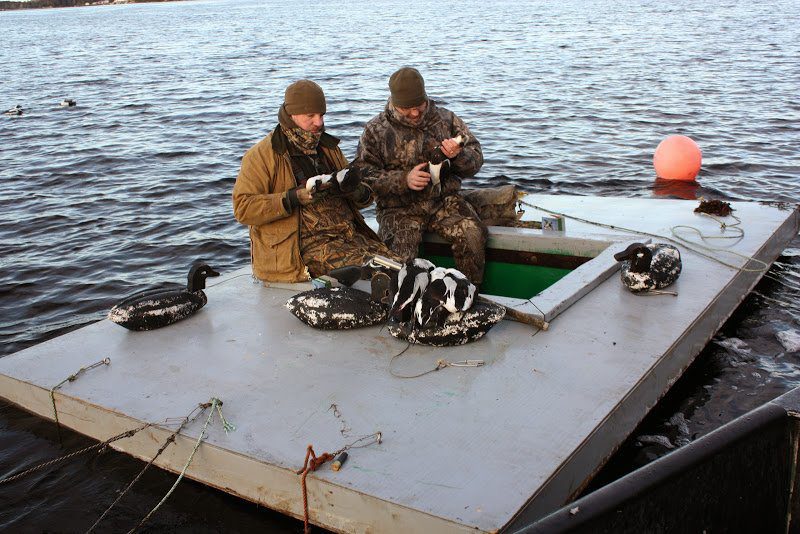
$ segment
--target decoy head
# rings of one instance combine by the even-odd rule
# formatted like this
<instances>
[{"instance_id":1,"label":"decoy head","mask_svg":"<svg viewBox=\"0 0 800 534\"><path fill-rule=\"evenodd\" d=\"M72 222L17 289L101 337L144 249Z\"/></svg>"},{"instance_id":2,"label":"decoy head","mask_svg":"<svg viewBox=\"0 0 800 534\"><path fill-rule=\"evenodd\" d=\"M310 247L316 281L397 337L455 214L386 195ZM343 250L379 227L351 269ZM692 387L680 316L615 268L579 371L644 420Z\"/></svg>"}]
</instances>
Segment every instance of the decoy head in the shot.
<instances>
[{"instance_id":1,"label":"decoy head","mask_svg":"<svg viewBox=\"0 0 800 534\"><path fill-rule=\"evenodd\" d=\"M649 271L652 259L652 253L649 247L642 243L633 243L623 251L614 255L615 260L620 261L630 261L630 271L639 273Z\"/></svg>"},{"instance_id":2,"label":"decoy head","mask_svg":"<svg viewBox=\"0 0 800 534\"><path fill-rule=\"evenodd\" d=\"M354 191L362 179L362 169L354 164L335 173L336 182L341 192L345 193L349 193Z\"/></svg>"},{"instance_id":3,"label":"decoy head","mask_svg":"<svg viewBox=\"0 0 800 534\"><path fill-rule=\"evenodd\" d=\"M200 263L192 266L188 275L188 282L187 287L189 291L194 292L200 290L205 289L205 281L207 277L215 277L220 275L220 273L216 271L205 263Z\"/></svg>"}]
</instances>

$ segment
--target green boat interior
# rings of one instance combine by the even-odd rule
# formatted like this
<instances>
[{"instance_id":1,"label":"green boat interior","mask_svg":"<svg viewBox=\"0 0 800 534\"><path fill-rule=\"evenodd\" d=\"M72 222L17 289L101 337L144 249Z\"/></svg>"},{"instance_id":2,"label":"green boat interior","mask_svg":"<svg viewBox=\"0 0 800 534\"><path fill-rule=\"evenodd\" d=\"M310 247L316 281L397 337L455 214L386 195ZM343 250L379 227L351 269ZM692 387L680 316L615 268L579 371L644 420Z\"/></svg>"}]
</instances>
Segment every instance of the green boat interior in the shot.
<instances>
[{"instance_id":1,"label":"green boat interior","mask_svg":"<svg viewBox=\"0 0 800 534\"><path fill-rule=\"evenodd\" d=\"M534 252L493 248L487 248L484 281L481 287L481 293L491 295L523 299L527 300L553 285L581 265L593 259L593 257L576 256L552 252ZM438 266L445 267L455 267L449 244L443 243L425 242L421 245L420 255Z\"/></svg>"}]
</instances>

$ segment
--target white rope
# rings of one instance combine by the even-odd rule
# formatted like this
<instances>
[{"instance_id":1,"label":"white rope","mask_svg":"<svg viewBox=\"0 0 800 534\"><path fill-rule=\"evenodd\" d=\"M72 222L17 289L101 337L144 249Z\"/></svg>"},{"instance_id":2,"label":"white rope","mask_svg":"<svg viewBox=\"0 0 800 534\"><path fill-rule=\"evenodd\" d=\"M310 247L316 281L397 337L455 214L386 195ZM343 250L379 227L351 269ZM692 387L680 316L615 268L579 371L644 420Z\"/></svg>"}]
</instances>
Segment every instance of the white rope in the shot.
<instances>
[{"instance_id":1,"label":"white rope","mask_svg":"<svg viewBox=\"0 0 800 534\"><path fill-rule=\"evenodd\" d=\"M179 476L167 493L151 511L142 519L138 525L130 530L127 534L133 533L147 521L169 497L175 489L184 476L186 471L205 436L205 432L209 425L214 415L215 408L217 408L221 401L215 397L211 399L212 404L209 414L196 443L186 463L180 473Z\"/></svg>"},{"instance_id":2,"label":"white rope","mask_svg":"<svg viewBox=\"0 0 800 534\"><path fill-rule=\"evenodd\" d=\"M671 242L684 247L699 255L723 265L742 272L766 272L770 266L762 260L726 249L706 246L698 243L690 242L678 236L675 231L676 228L688 228L694 230L704 239L710 239L715 237L704 237L700 231L691 226L679 225L672 228L673 238L638 230L597 222L560 212L519 200L521 204L538 210L581 222L605 228L646 236ZM747 260L744 266L739 266L728 263L710 254L712 252L724 252ZM744 231L740 228L735 228L742 234L723 238L741 239L744 235ZM763 265L758 268L748 268L746 264L751 261ZM723 225L723 229L727 227L735 227L735 225Z\"/></svg>"}]
</instances>

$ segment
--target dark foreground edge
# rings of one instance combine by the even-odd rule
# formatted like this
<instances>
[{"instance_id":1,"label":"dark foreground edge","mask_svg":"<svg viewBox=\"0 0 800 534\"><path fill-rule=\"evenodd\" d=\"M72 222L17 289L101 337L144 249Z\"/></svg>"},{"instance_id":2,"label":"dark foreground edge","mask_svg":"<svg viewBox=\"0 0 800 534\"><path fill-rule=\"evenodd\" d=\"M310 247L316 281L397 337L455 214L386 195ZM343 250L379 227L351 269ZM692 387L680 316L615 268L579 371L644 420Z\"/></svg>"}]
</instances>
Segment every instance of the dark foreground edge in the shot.
<instances>
[{"instance_id":1,"label":"dark foreground edge","mask_svg":"<svg viewBox=\"0 0 800 534\"><path fill-rule=\"evenodd\" d=\"M522 534L563 532L578 533L705 532L800 532L800 489L797 478L800 405L800 387L744 415L709 434L568 505L529 525L510 524L504 531Z\"/></svg>"}]
</instances>

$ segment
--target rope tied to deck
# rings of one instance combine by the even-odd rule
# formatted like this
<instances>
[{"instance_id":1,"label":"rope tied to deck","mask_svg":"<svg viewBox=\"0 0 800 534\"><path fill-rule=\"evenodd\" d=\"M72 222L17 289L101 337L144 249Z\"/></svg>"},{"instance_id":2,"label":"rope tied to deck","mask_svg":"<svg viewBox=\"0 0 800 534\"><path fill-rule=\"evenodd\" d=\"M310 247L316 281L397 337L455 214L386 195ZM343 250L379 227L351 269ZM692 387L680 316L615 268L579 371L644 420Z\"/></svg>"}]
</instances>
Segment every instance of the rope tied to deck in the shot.
<instances>
[{"instance_id":1,"label":"rope tied to deck","mask_svg":"<svg viewBox=\"0 0 800 534\"><path fill-rule=\"evenodd\" d=\"M470 359L453 362L451 362L445 359L437 359L435 367L432 368L413 375L400 375L394 371L393 366L395 360L402 356L411 346L411 343L408 343L407 347L397 354L392 357L389 363L389 371L391 375L397 377L397 378L408 379L421 377L448 367L480 367L485 365L485 360Z\"/></svg>"},{"instance_id":2,"label":"rope tied to deck","mask_svg":"<svg viewBox=\"0 0 800 534\"><path fill-rule=\"evenodd\" d=\"M91 533L113 508L135 484L142 477L145 472L166 449L171 444L175 442L177 436L185 426L192 421L204 411L212 405L212 402L198 404L181 422L178 428L168 437L164 443L152 458L128 485L107 508L95 522L86 532L86 534ZM168 417L165 421L169 421Z\"/></svg>"},{"instance_id":3,"label":"rope tied to deck","mask_svg":"<svg viewBox=\"0 0 800 534\"><path fill-rule=\"evenodd\" d=\"M76 372L66 378L50 389L49 393L52 405L59 443L60 445L62 443L60 429L60 425L54 394L55 390L59 388L66 383L75 381L82 373L95 368L101 365L110 365L111 361L107 356L106 358L87 366L81 368Z\"/></svg>"},{"instance_id":4,"label":"rope tied to deck","mask_svg":"<svg viewBox=\"0 0 800 534\"><path fill-rule=\"evenodd\" d=\"M118 440L130 437L151 425L149 422L137 428L126 431L112 437L102 442L84 448L40 464L26 470L0 480L0 484L2 484L13 481L34 472L45 468L68 459L96 449L105 449L109 444Z\"/></svg>"},{"instance_id":5,"label":"rope tied to deck","mask_svg":"<svg viewBox=\"0 0 800 534\"><path fill-rule=\"evenodd\" d=\"M310 533L308 506L308 501L306 479L309 472L314 471L326 462L333 459L334 455L327 452L318 457L316 456L312 444L308 444L303 467L295 473L301 476L301 484L303 505L304 517L304 534Z\"/></svg>"},{"instance_id":6,"label":"rope tied to deck","mask_svg":"<svg viewBox=\"0 0 800 534\"><path fill-rule=\"evenodd\" d=\"M222 419L220 406L223 404L221 400L213 396L207 405L211 410L202 428L199 436L190 455L175 482L165 495L145 517L134 527L126 534L131 534L144 525L145 522L153 515L175 490L177 486L183 478L196 453L205 437L205 433L214 415L216 410Z\"/></svg>"},{"instance_id":7,"label":"rope tied to deck","mask_svg":"<svg viewBox=\"0 0 800 534\"><path fill-rule=\"evenodd\" d=\"M296 471L296 474L301 475L301 484L304 515L304 534L310 533L308 506L308 499L306 479L308 474L348 450L355 448L362 448L376 443L378 444L382 443L382 432L376 432L359 438L353 442L332 453L326 452L319 456L314 452L313 445L309 444L307 447L303 468Z\"/></svg>"},{"instance_id":8,"label":"rope tied to deck","mask_svg":"<svg viewBox=\"0 0 800 534\"><path fill-rule=\"evenodd\" d=\"M770 268L767 263L759 259L724 248L712 247L697 243L691 242L679 236L675 230L681 228L690 229L698 233L703 241L714 239L743 239L744 231L737 226L742 222L736 217L731 215L738 222L734 224L725 224L717 218L705 213L697 212L701 215L709 216L721 224L721 229L731 228L737 231L737 235L729 236L705 236L696 228L684 225L672 226L671 231L674 238L648 232L626 228L621 226L602 223L563 213L520 200L519 203L543 212L561 216L565 218L596 226L650 237L665 240L681 246L697 254L727 267L743 272L765 272ZM744 266L739 266L728 263L711 254L713 252L723 252L747 260ZM751 268L747 267L748 262L754 262L762 266Z\"/></svg>"},{"instance_id":9,"label":"rope tied to deck","mask_svg":"<svg viewBox=\"0 0 800 534\"><path fill-rule=\"evenodd\" d=\"M212 402L214 400L218 401L216 405L216 409L218 413L221 422L226 435L227 435L231 432L236 430L236 426L228 422L223 415L221 407L223 403L220 399L212 398Z\"/></svg>"}]
</instances>

